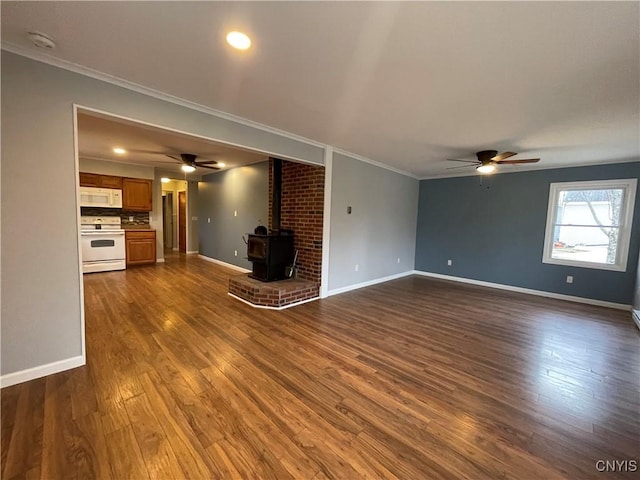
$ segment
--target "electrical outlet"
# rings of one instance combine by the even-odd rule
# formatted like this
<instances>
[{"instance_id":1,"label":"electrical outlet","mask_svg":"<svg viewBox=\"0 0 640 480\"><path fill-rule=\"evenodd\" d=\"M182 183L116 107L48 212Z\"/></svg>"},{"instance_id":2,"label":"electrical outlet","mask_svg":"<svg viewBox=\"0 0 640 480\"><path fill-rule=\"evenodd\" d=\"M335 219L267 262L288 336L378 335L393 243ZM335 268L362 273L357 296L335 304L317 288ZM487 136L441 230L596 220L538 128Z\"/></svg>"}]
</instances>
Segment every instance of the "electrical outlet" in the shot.
<instances>
[{"instance_id":1,"label":"electrical outlet","mask_svg":"<svg viewBox=\"0 0 640 480\"><path fill-rule=\"evenodd\" d=\"M400 264L400 257L398 257L397 260L397 264Z\"/></svg>"},{"instance_id":2,"label":"electrical outlet","mask_svg":"<svg viewBox=\"0 0 640 480\"><path fill-rule=\"evenodd\" d=\"M452 261L450 258L447 262L448 267L449 266L452 266Z\"/></svg>"},{"instance_id":3,"label":"electrical outlet","mask_svg":"<svg viewBox=\"0 0 640 480\"><path fill-rule=\"evenodd\" d=\"M356 272L359 271L359 265L357 264L356 263L354 269Z\"/></svg>"},{"instance_id":4,"label":"electrical outlet","mask_svg":"<svg viewBox=\"0 0 640 480\"><path fill-rule=\"evenodd\" d=\"M570 276L570 275L566 277L566 283L571 284L573 283L573 276Z\"/></svg>"},{"instance_id":5,"label":"electrical outlet","mask_svg":"<svg viewBox=\"0 0 640 480\"><path fill-rule=\"evenodd\" d=\"M234 256L238 257L236 256L238 256L238 251L236 250L234 250Z\"/></svg>"},{"instance_id":6,"label":"electrical outlet","mask_svg":"<svg viewBox=\"0 0 640 480\"><path fill-rule=\"evenodd\" d=\"M237 217L238 213L237 214L237 210L234 210L234 217Z\"/></svg>"},{"instance_id":7,"label":"electrical outlet","mask_svg":"<svg viewBox=\"0 0 640 480\"><path fill-rule=\"evenodd\" d=\"M134 220L134 216L129 216L129 222L133 222Z\"/></svg>"},{"instance_id":8,"label":"electrical outlet","mask_svg":"<svg viewBox=\"0 0 640 480\"><path fill-rule=\"evenodd\" d=\"M198 219L198 217L197 216L193 216L192 219L193 221L197 221Z\"/></svg>"},{"instance_id":9,"label":"electrical outlet","mask_svg":"<svg viewBox=\"0 0 640 480\"><path fill-rule=\"evenodd\" d=\"M207 223L211 223L211 219L209 218L207 218Z\"/></svg>"},{"instance_id":10,"label":"electrical outlet","mask_svg":"<svg viewBox=\"0 0 640 480\"><path fill-rule=\"evenodd\" d=\"M347 214L351 214L352 212L352 208L353 207L349 206L347 208Z\"/></svg>"}]
</instances>

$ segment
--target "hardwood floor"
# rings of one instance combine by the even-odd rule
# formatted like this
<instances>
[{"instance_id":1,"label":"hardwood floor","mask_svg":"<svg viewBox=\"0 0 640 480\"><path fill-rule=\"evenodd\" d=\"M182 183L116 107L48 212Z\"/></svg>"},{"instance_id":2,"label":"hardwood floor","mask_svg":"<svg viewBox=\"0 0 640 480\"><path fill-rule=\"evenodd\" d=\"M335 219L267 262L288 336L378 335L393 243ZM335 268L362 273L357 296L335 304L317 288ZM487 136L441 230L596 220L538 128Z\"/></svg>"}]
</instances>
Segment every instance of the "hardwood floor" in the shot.
<instances>
[{"instance_id":1,"label":"hardwood floor","mask_svg":"<svg viewBox=\"0 0 640 480\"><path fill-rule=\"evenodd\" d=\"M599 460L640 460L640 336L629 313L418 277L409 277L277 312L252 308L225 295L230 271L194 257L170 256L166 264L85 276L87 366L2 390L2 478L70 479L225 478L322 479L327 478L476 479L585 479L602 477L595 464ZM622 471L608 478L637 478L637 471Z\"/></svg>"}]
</instances>

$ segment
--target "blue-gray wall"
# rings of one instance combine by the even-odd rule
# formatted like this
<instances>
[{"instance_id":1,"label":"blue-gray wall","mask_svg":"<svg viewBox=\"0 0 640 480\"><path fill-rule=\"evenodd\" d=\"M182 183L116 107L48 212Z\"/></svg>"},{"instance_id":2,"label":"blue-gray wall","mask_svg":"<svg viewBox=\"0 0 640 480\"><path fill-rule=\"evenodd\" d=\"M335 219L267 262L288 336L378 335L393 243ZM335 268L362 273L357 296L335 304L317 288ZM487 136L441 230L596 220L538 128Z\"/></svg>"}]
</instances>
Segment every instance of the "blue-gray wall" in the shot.
<instances>
[{"instance_id":1,"label":"blue-gray wall","mask_svg":"<svg viewBox=\"0 0 640 480\"><path fill-rule=\"evenodd\" d=\"M640 192L636 197L632 234L627 268L626 272L619 272L544 264L542 258L550 182L583 181L640 177L640 162L595 166L531 171L496 175L484 178L480 186L480 176L425 180L420 182L416 252L416 270L429 272L624 304L632 304L640 241ZM566 284L566 275L574 275L574 284ZM453 260L453 266L447 266L447 259Z\"/></svg>"},{"instance_id":2,"label":"blue-gray wall","mask_svg":"<svg viewBox=\"0 0 640 480\"><path fill-rule=\"evenodd\" d=\"M253 231L260 220L266 227L268 220L268 162L267 161L203 176L198 186L198 209L199 252L203 255L245 268L250 269L252 264L246 259L246 246L242 238Z\"/></svg>"}]
</instances>

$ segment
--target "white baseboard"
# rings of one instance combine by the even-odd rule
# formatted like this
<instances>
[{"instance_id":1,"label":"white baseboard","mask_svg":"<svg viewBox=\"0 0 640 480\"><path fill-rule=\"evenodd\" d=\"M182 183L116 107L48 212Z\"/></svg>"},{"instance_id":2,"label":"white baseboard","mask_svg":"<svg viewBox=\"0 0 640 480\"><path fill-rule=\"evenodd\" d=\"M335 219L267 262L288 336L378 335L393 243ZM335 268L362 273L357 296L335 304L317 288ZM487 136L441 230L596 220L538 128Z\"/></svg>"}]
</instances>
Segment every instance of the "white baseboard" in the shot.
<instances>
[{"instance_id":1,"label":"white baseboard","mask_svg":"<svg viewBox=\"0 0 640 480\"><path fill-rule=\"evenodd\" d=\"M315 297L297 302L283 306L279 307L268 306L258 305L252 303L229 292L228 291L228 295L252 307L261 309L276 310L283 310L313 301L317 300L321 297Z\"/></svg>"},{"instance_id":2,"label":"white baseboard","mask_svg":"<svg viewBox=\"0 0 640 480\"><path fill-rule=\"evenodd\" d=\"M82 366L86 364L86 359L84 355L74 357L27 369L20 371L7 374L0 376L0 388L3 388L64 371L74 368Z\"/></svg>"},{"instance_id":3,"label":"white baseboard","mask_svg":"<svg viewBox=\"0 0 640 480\"><path fill-rule=\"evenodd\" d=\"M186 251L186 254L189 255L195 254L199 254L199 251L195 250L197 251Z\"/></svg>"},{"instance_id":4,"label":"white baseboard","mask_svg":"<svg viewBox=\"0 0 640 480\"><path fill-rule=\"evenodd\" d=\"M206 261L220 265L229 268L239 271L243 273L247 273L251 272L251 270L219 260L199 254L198 257Z\"/></svg>"},{"instance_id":5,"label":"white baseboard","mask_svg":"<svg viewBox=\"0 0 640 480\"><path fill-rule=\"evenodd\" d=\"M632 306L628 305L587 298L531 289L495 283L435 273L415 270L413 273L417 275L470 284L492 288L545 297L592 305L600 306L622 310L630 310Z\"/></svg>"},{"instance_id":6,"label":"white baseboard","mask_svg":"<svg viewBox=\"0 0 640 480\"><path fill-rule=\"evenodd\" d=\"M179 248L177 247L173 247L172 250L175 251L179 251Z\"/></svg>"},{"instance_id":7,"label":"white baseboard","mask_svg":"<svg viewBox=\"0 0 640 480\"><path fill-rule=\"evenodd\" d=\"M633 310L632 312L632 316L635 323L639 330L640 328L640 310Z\"/></svg>"},{"instance_id":8,"label":"white baseboard","mask_svg":"<svg viewBox=\"0 0 640 480\"><path fill-rule=\"evenodd\" d=\"M415 273L415 271L411 270L409 271L403 272L396 274L367 281L331 290L327 291L327 297L370 286L380 283L382 283L404 277Z\"/></svg>"},{"instance_id":9,"label":"white baseboard","mask_svg":"<svg viewBox=\"0 0 640 480\"><path fill-rule=\"evenodd\" d=\"M165 261L165 259L163 258L159 258L161 259L156 259L156 263L164 263Z\"/></svg>"}]
</instances>

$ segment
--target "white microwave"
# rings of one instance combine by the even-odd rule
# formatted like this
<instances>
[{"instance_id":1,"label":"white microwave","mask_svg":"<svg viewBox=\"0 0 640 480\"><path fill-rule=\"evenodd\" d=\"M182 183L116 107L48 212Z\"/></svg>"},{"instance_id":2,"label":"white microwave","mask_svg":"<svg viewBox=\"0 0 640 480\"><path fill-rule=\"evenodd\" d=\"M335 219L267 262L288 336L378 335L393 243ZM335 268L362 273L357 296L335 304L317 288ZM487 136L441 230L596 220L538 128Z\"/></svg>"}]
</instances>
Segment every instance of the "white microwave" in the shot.
<instances>
[{"instance_id":1,"label":"white microwave","mask_svg":"<svg viewBox=\"0 0 640 480\"><path fill-rule=\"evenodd\" d=\"M80 207L122 208L122 191L123 190L91 187L80 187Z\"/></svg>"}]
</instances>

